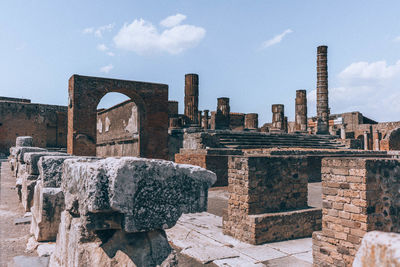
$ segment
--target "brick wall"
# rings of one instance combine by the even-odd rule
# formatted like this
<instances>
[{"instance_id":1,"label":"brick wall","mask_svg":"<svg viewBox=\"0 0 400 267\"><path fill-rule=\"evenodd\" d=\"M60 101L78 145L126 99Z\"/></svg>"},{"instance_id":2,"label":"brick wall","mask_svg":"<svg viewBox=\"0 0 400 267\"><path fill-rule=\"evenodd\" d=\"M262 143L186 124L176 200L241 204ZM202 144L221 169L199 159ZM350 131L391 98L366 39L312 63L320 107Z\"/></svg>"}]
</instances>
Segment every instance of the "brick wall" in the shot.
<instances>
[{"instance_id":1,"label":"brick wall","mask_svg":"<svg viewBox=\"0 0 400 267\"><path fill-rule=\"evenodd\" d=\"M351 266L362 239L367 231L378 230L388 232L400 232L400 207L399 198L400 182L399 178L400 168L400 161L392 159L325 158L322 162L323 209L322 226L322 231L313 233L313 248L314 266Z\"/></svg>"},{"instance_id":2,"label":"brick wall","mask_svg":"<svg viewBox=\"0 0 400 267\"><path fill-rule=\"evenodd\" d=\"M139 138L140 140L139 131L138 112L137 107L132 100L128 100L107 109L97 113L97 126L96 155L101 157L110 156L140 156L139 149Z\"/></svg>"},{"instance_id":3,"label":"brick wall","mask_svg":"<svg viewBox=\"0 0 400 267\"><path fill-rule=\"evenodd\" d=\"M65 118L67 113L67 107L63 106L35 104L24 102L4 101L0 101L0 153L8 154L10 147L15 145L15 140L17 136L32 136L34 141L34 146L43 147L66 147L67 125Z\"/></svg>"},{"instance_id":4,"label":"brick wall","mask_svg":"<svg viewBox=\"0 0 400 267\"><path fill-rule=\"evenodd\" d=\"M303 157L283 156L261 156L237 157L231 156L228 162L228 189L230 194L227 211L223 219L223 232L245 242L254 244L310 236L312 232L320 228L321 211L317 209L308 209L307 202L307 183L308 179L307 170L307 159Z\"/></svg>"}]
</instances>

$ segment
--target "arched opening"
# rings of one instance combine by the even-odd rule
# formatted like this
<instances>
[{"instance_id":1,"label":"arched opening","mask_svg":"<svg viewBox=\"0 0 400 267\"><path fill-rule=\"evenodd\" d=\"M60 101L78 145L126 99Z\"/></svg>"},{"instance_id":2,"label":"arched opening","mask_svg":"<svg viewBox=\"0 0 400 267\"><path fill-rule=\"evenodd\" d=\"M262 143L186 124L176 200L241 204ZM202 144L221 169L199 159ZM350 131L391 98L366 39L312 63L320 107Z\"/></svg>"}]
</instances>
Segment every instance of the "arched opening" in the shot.
<instances>
[{"instance_id":1,"label":"arched opening","mask_svg":"<svg viewBox=\"0 0 400 267\"><path fill-rule=\"evenodd\" d=\"M96 155L97 134L97 107L103 97L108 93L114 92L123 94L133 100L137 107L139 120L139 152L141 157L167 159L168 155L167 138L168 140L168 86L164 84L159 84L103 78L74 75L69 80L68 121L68 127L67 150L69 154L84 156L92 156Z\"/></svg>"},{"instance_id":2,"label":"arched opening","mask_svg":"<svg viewBox=\"0 0 400 267\"><path fill-rule=\"evenodd\" d=\"M97 107L96 132L96 156L100 157L119 156L140 156L140 119L139 110L135 102L127 96L123 94L114 92L110 92L102 97Z\"/></svg>"}]
</instances>

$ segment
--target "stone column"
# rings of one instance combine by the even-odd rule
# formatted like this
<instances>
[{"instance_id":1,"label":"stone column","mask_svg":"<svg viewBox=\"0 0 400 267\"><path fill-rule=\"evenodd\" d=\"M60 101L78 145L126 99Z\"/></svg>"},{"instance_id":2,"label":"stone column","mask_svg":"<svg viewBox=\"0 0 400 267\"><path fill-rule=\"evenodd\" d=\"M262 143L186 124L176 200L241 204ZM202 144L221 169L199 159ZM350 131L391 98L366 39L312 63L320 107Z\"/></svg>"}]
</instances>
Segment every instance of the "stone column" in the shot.
<instances>
[{"instance_id":1,"label":"stone column","mask_svg":"<svg viewBox=\"0 0 400 267\"><path fill-rule=\"evenodd\" d=\"M204 130L207 130L208 128L208 124L209 124L208 120L209 114L209 110L204 110L204 114L202 118L202 125L201 125Z\"/></svg>"},{"instance_id":2,"label":"stone column","mask_svg":"<svg viewBox=\"0 0 400 267\"><path fill-rule=\"evenodd\" d=\"M287 116L284 116L284 118L283 131L286 133L288 133L288 120Z\"/></svg>"},{"instance_id":3,"label":"stone column","mask_svg":"<svg viewBox=\"0 0 400 267\"><path fill-rule=\"evenodd\" d=\"M297 131L301 131L306 132L307 130L307 103L306 90L297 90L296 92L295 107L295 130Z\"/></svg>"},{"instance_id":4,"label":"stone column","mask_svg":"<svg viewBox=\"0 0 400 267\"><path fill-rule=\"evenodd\" d=\"M328 92L328 77L327 54L327 46L319 46L317 49L317 120L317 134L329 134L329 117Z\"/></svg>"},{"instance_id":5,"label":"stone column","mask_svg":"<svg viewBox=\"0 0 400 267\"><path fill-rule=\"evenodd\" d=\"M191 124L198 124L198 98L199 94L198 85L198 75L196 74L186 74L185 77L185 100L184 98L185 105L185 109L184 114L188 117L190 125Z\"/></svg>"},{"instance_id":6,"label":"stone column","mask_svg":"<svg viewBox=\"0 0 400 267\"><path fill-rule=\"evenodd\" d=\"M230 111L229 98L223 97L217 99L217 108L215 120L215 129L229 129L230 127Z\"/></svg>"},{"instance_id":7,"label":"stone column","mask_svg":"<svg viewBox=\"0 0 400 267\"><path fill-rule=\"evenodd\" d=\"M369 147L368 143L369 145L368 132L366 131L364 131L364 150L369 150Z\"/></svg>"},{"instance_id":8,"label":"stone column","mask_svg":"<svg viewBox=\"0 0 400 267\"><path fill-rule=\"evenodd\" d=\"M273 112L272 119L272 128L279 130L284 130L284 105L282 104L273 104L272 107L272 114Z\"/></svg>"},{"instance_id":9,"label":"stone column","mask_svg":"<svg viewBox=\"0 0 400 267\"><path fill-rule=\"evenodd\" d=\"M202 118L202 111L198 111L198 122L199 126L201 126Z\"/></svg>"},{"instance_id":10,"label":"stone column","mask_svg":"<svg viewBox=\"0 0 400 267\"><path fill-rule=\"evenodd\" d=\"M340 130L340 135L341 139L344 139L342 140L346 139L346 131L345 126L346 125L342 124Z\"/></svg>"},{"instance_id":11,"label":"stone column","mask_svg":"<svg viewBox=\"0 0 400 267\"><path fill-rule=\"evenodd\" d=\"M245 126L244 124L245 129L253 130L257 130L258 128L258 114L256 113L250 113L245 115Z\"/></svg>"}]
</instances>

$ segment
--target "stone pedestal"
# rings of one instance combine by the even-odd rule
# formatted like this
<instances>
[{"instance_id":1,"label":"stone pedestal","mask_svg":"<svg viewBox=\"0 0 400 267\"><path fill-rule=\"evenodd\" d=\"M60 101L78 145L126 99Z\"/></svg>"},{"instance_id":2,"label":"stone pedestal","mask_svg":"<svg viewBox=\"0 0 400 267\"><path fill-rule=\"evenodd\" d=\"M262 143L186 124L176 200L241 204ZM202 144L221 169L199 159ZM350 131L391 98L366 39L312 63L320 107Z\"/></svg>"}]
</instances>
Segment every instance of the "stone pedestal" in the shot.
<instances>
[{"instance_id":1,"label":"stone pedestal","mask_svg":"<svg viewBox=\"0 0 400 267\"><path fill-rule=\"evenodd\" d=\"M216 130L229 129L230 127L230 111L229 98L223 97L217 99L217 110L215 116L215 128Z\"/></svg>"},{"instance_id":2,"label":"stone pedestal","mask_svg":"<svg viewBox=\"0 0 400 267\"><path fill-rule=\"evenodd\" d=\"M307 161L306 157L282 156L231 156L228 163L229 195L228 209L223 217L223 233L234 237L242 241L253 244L258 244L311 236L312 232L321 229L321 209L310 208L307 204L307 184L308 180L307 173Z\"/></svg>"},{"instance_id":3,"label":"stone pedestal","mask_svg":"<svg viewBox=\"0 0 400 267\"><path fill-rule=\"evenodd\" d=\"M284 105L282 104L273 104L272 107L272 129L282 131L284 131L285 123L284 109Z\"/></svg>"}]
</instances>

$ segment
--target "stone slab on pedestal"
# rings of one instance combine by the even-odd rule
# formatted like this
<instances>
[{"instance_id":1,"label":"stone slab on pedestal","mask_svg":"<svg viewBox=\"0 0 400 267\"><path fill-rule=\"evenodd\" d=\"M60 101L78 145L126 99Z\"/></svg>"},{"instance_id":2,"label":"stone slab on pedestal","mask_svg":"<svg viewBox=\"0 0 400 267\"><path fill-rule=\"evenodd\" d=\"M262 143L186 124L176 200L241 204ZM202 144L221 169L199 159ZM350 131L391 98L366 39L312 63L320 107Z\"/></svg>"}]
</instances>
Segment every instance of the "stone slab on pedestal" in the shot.
<instances>
[{"instance_id":1,"label":"stone slab on pedestal","mask_svg":"<svg viewBox=\"0 0 400 267\"><path fill-rule=\"evenodd\" d=\"M54 241L56 238L60 221L61 212L64 210L64 197L63 193L60 188L55 188L43 187L42 181L40 179L36 184L35 188L33 205L31 208L32 216L32 220L30 232L34 235L36 241Z\"/></svg>"}]
</instances>

